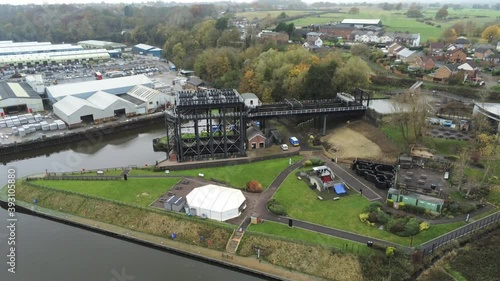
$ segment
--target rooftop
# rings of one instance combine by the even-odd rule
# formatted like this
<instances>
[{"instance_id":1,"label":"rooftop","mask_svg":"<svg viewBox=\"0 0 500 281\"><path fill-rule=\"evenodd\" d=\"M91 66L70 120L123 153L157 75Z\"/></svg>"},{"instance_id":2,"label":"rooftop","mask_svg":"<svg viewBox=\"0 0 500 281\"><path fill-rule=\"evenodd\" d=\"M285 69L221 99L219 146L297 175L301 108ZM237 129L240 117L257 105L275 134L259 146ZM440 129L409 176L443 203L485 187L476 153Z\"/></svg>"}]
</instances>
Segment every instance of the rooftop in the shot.
<instances>
[{"instance_id":1,"label":"rooftop","mask_svg":"<svg viewBox=\"0 0 500 281\"><path fill-rule=\"evenodd\" d=\"M77 44L86 44L91 45L104 47L108 46L117 47L126 47L126 45L121 43L117 43L108 41L94 40L85 40L81 41L78 41Z\"/></svg>"},{"instance_id":2,"label":"rooftop","mask_svg":"<svg viewBox=\"0 0 500 281\"><path fill-rule=\"evenodd\" d=\"M244 100L249 99L258 99L258 97L253 93L245 93L241 94L241 96Z\"/></svg>"},{"instance_id":3,"label":"rooftop","mask_svg":"<svg viewBox=\"0 0 500 281\"><path fill-rule=\"evenodd\" d=\"M381 23L381 19L345 19L340 23L345 24L362 24L373 25L377 25Z\"/></svg>"},{"instance_id":4,"label":"rooftop","mask_svg":"<svg viewBox=\"0 0 500 281\"><path fill-rule=\"evenodd\" d=\"M82 94L91 92L104 91L117 88L132 87L138 85L152 84L152 81L144 74L138 75L130 76L108 79L88 81L73 83L63 84L52 86L47 87L47 91L55 99L70 95Z\"/></svg>"},{"instance_id":5,"label":"rooftop","mask_svg":"<svg viewBox=\"0 0 500 281\"><path fill-rule=\"evenodd\" d=\"M0 100L2 100L10 98L36 98L40 99L40 96L26 83L18 83L4 82L0 82Z\"/></svg>"},{"instance_id":6,"label":"rooftop","mask_svg":"<svg viewBox=\"0 0 500 281\"><path fill-rule=\"evenodd\" d=\"M133 46L136 48L137 48L145 50L150 50L156 48L156 47L150 45L144 44L140 43L142 44L137 44Z\"/></svg>"},{"instance_id":7,"label":"rooftop","mask_svg":"<svg viewBox=\"0 0 500 281\"><path fill-rule=\"evenodd\" d=\"M482 103L475 103L475 106L479 108L489 114L490 116L498 121L500 121L500 103L486 103L480 102Z\"/></svg>"},{"instance_id":8,"label":"rooftop","mask_svg":"<svg viewBox=\"0 0 500 281\"><path fill-rule=\"evenodd\" d=\"M115 95L107 93L103 91L98 91L88 98L87 97L87 101L93 104L97 107L101 109L104 109L108 107L117 101L123 101L128 103L132 103L131 102L123 99Z\"/></svg>"},{"instance_id":9,"label":"rooftop","mask_svg":"<svg viewBox=\"0 0 500 281\"><path fill-rule=\"evenodd\" d=\"M138 99L144 102L148 102L153 99L153 98L159 94L162 94L158 90L152 89L148 87L142 85L138 85L133 88L127 92L127 95L133 96L133 97Z\"/></svg>"},{"instance_id":10,"label":"rooftop","mask_svg":"<svg viewBox=\"0 0 500 281\"><path fill-rule=\"evenodd\" d=\"M84 47L78 45L64 44L59 44L53 45L49 44L51 45L40 45L30 46L14 47L10 47L0 48L0 55L4 55L14 53L18 54L29 53L41 52L60 51L67 50L65 51L74 50L82 50L83 48Z\"/></svg>"},{"instance_id":11,"label":"rooftop","mask_svg":"<svg viewBox=\"0 0 500 281\"><path fill-rule=\"evenodd\" d=\"M92 103L84 99L72 96L67 96L62 99L53 105L56 107L60 110L65 114L69 116L81 108L86 106L99 110L101 109L97 107Z\"/></svg>"}]
</instances>

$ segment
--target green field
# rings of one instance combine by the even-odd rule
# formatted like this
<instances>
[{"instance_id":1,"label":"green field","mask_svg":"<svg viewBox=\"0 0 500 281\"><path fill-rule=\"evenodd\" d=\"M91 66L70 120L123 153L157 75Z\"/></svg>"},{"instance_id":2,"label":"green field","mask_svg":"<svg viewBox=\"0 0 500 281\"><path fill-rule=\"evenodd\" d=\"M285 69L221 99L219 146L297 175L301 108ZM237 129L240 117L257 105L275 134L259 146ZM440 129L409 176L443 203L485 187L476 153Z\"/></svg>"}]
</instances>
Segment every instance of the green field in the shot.
<instances>
[{"instance_id":1,"label":"green field","mask_svg":"<svg viewBox=\"0 0 500 281\"><path fill-rule=\"evenodd\" d=\"M347 251L352 251L356 253L363 253L368 254L374 252L364 244L358 243L332 236L322 234L299 228L291 228L286 225L269 221L263 223L255 225L251 225L248 229L254 232L258 232L287 238L301 242L311 243L328 247L333 247L339 249L344 249L348 248Z\"/></svg>"},{"instance_id":2,"label":"green field","mask_svg":"<svg viewBox=\"0 0 500 281\"><path fill-rule=\"evenodd\" d=\"M465 22L472 19L479 27L486 23L497 21L498 11L471 9L466 9L458 10L448 9L449 17L460 17L459 19L447 20L434 20L437 9L433 9L423 10L424 18L432 18L431 22L436 25L432 26L421 22L416 21L416 19L407 17L403 14L407 10L395 11L386 11L376 7L371 7L357 6L361 9L359 14L349 14L344 12L349 11L349 7L343 8L344 13L328 13L320 15L309 16L289 21L300 27L308 26L312 24L320 24L341 22L344 18L365 19L381 19L384 26L386 26L386 31L394 31L416 33L421 33L421 43L425 43L428 39L439 39L443 31L458 22ZM441 27L436 26L441 25Z\"/></svg>"},{"instance_id":3,"label":"green field","mask_svg":"<svg viewBox=\"0 0 500 281\"><path fill-rule=\"evenodd\" d=\"M297 180L294 175L290 175L285 181L274 196L274 197L285 209L290 217L299 219L318 224L331 227L345 230L363 235L397 243L403 245L410 245L410 237L401 237L379 229L361 223L358 216L370 202L363 197L353 194L342 197L337 201L330 200L318 201L316 193L309 188L304 182ZM428 229L414 237L413 245L417 245L443 234L463 225L463 222L437 225L433 225Z\"/></svg>"},{"instance_id":4,"label":"green field","mask_svg":"<svg viewBox=\"0 0 500 281\"><path fill-rule=\"evenodd\" d=\"M165 178L163 179L130 179L126 181L122 180L117 181L113 180L101 181L90 181L86 180L82 181L76 180L39 180L32 182L39 185L83 194L142 206L148 206L155 200L162 195L178 182L179 178Z\"/></svg>"},{"instance_id":5,"label":"green field","mask_svg":"<svg viewBox=\"0 0 500 281\"><path fill-rule=\"evenodd\" d=\"M250 20L254 19L255 18L262 19L268 16L272 18L276 18L277 17L283 12L285 12L288 16L307 15L316 13L318 11L310 10L275 10L271 11L264 11L244 12L238 13L234 16L239 17L244 17Z\"/></svg>"},{"instance_id":6,"label":"green field","mask_svg":"<svg viewBox=\"0 0 500 281\"><path fill-rule=\"evenodd\" d=\"M289 158L278 158L278 159L259 161L248 164L234 165L221 167L207 168L203 168L191 170L175 171L170 171L169 175L176 176L185 176L198 177L198 174L202 173L206 179L215 179L219 181L222 181L233 187L243 189L249 181L256 180L260 182L265 190L271 184L281 171L282 172L289 164ZM155 172L145 169L134 169L129 175L139 175L143 174L148 175L153 175L164 176L165 172ZM292 163L302 160L302 156L294 156L292 159Z\"/></svg>"}]
</instances>

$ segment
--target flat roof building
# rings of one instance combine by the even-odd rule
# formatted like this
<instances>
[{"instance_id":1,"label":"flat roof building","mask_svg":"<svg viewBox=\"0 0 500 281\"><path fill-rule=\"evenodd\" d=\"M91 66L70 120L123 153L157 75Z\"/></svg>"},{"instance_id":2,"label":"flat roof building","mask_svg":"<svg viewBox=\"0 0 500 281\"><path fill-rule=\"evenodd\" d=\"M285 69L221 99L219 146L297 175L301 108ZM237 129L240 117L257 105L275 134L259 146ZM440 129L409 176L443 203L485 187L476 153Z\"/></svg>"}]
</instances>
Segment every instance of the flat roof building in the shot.
<instances>
[{"instance_id":1,"label":"flat roof building","mask_svg":"<svg viewBox=\"0 0 500 281\"><path fill-rule=\"evenodd\" d=\"M44 110L42 100L40 96L26 83L20 83L0 82L0 115L2 116L12 114L24 113L31 112L40 111Z\"/></svg>"},{"instance_id":2,"label":"flat roof building","mask_svg":"<svg viewBox=\"0 0 500 281\"><path fill-rule=\"evenodd\" d=\"M153 87L153 82L146 76L142 74L138 75L115 78L89 81L74 83L56 85L47 87L46 90L49 100L54 103L67 96L73 96L85 99L89 97L93 94L99 91L104 91L111 94L118 95L124 94L136 86L141 85L148 87Z\"/></svg>"},{"instance_id":3,"label":"flat roof building","mask_svg":"<svg viewBox=\"0 0 500 281\"><path fill-rule=\"evenodd\" d=\"M145 44L138 44L134 46L133 45L132 51L134 54L138 54L147 56L160 57L162 56L163 50L160 48L153 46Z\"/></svg>"},{"instance_id":4,"label":"flat roof building","mask_svg":"<svg viewBox=\"0 0 500 281\"><path fill-rule=\"evenodd\" d=\"M103 49L112 50L119 49L120 51L124 51L127 47L125 44L106 41L94 40L83 40L76 43L86 49Z\"/></svg>"},{"instance_id":5,"label":"flat roof building","mask_svg":"<svg viewBox=\"0 0 500 281\"><path fill-rule=\"evenodd\" d=\"M79 62L104 60L108 60L110 57L107 50L102 49L92 50L82 50L70 51L53 52L43 53L23 54L11 55L0 56L0 65L21 66L26 65L26 66L39 64L44 65L64 63L71 62Z\"/></svg>"},{"instance_id":6,"label":"flat roof building","mask_svg":"<svg viewBox=\"0 0 500 281\"><path fill-rule=\"evenodd\" d=\"M340 23L352 26L360 27L371 26L382 26L382 21L379 19L345 19Z\"/></svg>"},{"instance_id":7,"label":"flat roof building","mask_svg":"<svg viewBox=\"0 0 500 281\"><path fill-rule=\"evenodd\" d=\"M0 56L11 55L31 54L38 53L58 52L83 50L82 46L67 44L39 44L32 46L17 46L0 48Z\"/></svg>"}]
</instances>

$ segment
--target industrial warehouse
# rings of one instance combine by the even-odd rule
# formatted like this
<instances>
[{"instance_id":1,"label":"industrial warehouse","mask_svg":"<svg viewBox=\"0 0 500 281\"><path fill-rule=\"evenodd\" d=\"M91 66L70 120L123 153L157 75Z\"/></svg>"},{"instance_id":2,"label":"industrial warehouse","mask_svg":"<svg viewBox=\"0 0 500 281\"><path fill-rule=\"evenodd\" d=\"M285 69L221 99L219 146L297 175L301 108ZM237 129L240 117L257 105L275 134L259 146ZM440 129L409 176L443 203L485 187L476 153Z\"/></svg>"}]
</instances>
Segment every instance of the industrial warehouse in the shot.
<instances>
[{"instance_id":1,"label":"industrial warehouse","mask_svg":"<svg viewBox=\"0 0 500 281\"><path fill-rule=\"evenodd\" d=\"M41 97L26 83L20 83L0 82L0 116L3 117L6 115L23 113L41 111L43 110L43 105Z\"/></svg>"},{"instance_id":2,"label":"industrial warehouse","mask_svg":"<svg viewBox=\"0 0 500 281\"><path fill-rule=\"evenodd\" d=\"M67 96L73 96L84 99L99 91L103 91L111 94L118 95L126 93L137 85L141 85L152 88L154 83L146 76L141 74L132 76L101 80L97 80L74 83L56 85L47 87L46 91L48 98L51 103L55 103Z\"/></svg>"},{"instance_id":3,"label":"industrial warehouse","mask_svg":"<svg viewBox=\"0 0 500 281\"><path fill-rule=\"evenodd\" d=\"M109 51L105 49L99 49L85 50L81 45L61 44L53 44L49 42L23 42L1 41L0 46L0 65L13 66L28 66L80 62L106 60L110 59Z\"/></svg>"},{"instance_id":4,"label":"industrial warehouse","mask_svg":"<svg viewBox=\"0 0 500 281\"><path fill-rule=\"evenodd\" d=\"M86 123L93 123L98 124L103 122L112 120L117 117L124 116L132 116L137 114L137 110L134 104L115 95L107 93L102 91L98 91L86 99L73 96L67 96L53 105L54 113L71 128Z\"/></svg>"}]
</instances>

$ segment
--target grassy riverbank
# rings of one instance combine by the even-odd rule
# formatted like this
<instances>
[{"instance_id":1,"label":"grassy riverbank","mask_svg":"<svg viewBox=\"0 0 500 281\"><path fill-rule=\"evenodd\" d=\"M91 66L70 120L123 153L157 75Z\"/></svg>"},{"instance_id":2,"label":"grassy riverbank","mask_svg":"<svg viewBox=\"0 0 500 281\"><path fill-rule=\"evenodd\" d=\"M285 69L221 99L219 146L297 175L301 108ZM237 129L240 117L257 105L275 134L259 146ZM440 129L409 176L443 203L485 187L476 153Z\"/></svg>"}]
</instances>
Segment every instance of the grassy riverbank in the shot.
<instances>
[{"instance_id":1,"label":"grassy riverbank","mask_svg":"<svg viewBox=\"0 0 500 281\"><path fill-rule=\"evenodd\" d=\"M227 242L234 228L232 225L180 215L150 208L141 207L81 194L40 186L29 185L25 182L18 180L16 188L16 200L27 202L33 202L34 197L38 201L37 205L62 212L76 215L80 217L111 224L149 234L171 239L171 234L176 233L175 240L186 243L218 250L224 250ZM200 241L200 236L204 236L204 241Z\"/></svg>"}]
</instances>

